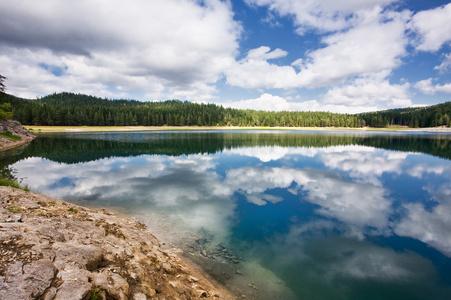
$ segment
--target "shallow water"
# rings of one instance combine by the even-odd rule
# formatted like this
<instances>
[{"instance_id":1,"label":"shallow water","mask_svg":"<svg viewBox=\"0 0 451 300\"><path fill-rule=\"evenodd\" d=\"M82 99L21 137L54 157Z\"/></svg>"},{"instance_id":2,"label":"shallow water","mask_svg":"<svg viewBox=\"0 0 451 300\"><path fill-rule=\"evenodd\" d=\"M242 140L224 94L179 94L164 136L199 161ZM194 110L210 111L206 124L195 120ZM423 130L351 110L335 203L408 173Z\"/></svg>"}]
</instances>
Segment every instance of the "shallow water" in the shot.
<instances>
[{"instance_id":1,"label":"shallow water","mask_svg":"<svg viewBox=\"0 0 451 300\"><path fill-rule=\"evenodd\" d=\"M83 205L112 208L144 222L168 247L179 251L202 266L214 277L240 295L262 299L450 299L451 292L451 134L335 132L268 131L162 132L49 134L41 135L21 153L2 159L2 166L9 165L15 176L36 191Z\"/></svg>"}]
</instances>

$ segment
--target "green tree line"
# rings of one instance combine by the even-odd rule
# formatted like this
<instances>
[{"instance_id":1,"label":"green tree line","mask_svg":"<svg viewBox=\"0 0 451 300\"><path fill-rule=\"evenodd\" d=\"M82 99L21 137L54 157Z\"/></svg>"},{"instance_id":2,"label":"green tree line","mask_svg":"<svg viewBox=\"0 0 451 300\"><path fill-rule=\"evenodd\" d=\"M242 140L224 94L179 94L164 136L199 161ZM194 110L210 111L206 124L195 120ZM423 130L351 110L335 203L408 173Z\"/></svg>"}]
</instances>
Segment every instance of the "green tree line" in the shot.
<instances>
[{"instance_id":1,"label":"green tree line","mask_svg":"<svg viewBox=\"0 0 451 300\"><path fill-rule=\"evenodd\" d=\"M407 126L413 128L445 126L451 126L451 102L447 102L441 104L425 107L408 108L388 110L368 113L358 114L365 122L368 126L375 127L385 127L391 125Z\"/></svg>"},{"instance_id":2,"label":"green tree line","mask_svg":"<svg viewBox=\"0 0 451 300\"><path fill-rule=\"evenodd\" d=\"M131 100L112 100L79 94L67 93L57 93L35 100L21 99L5 94L0 99L0 103L11 103L13 110L13 118L26 125L71 126L132 126L136 125L149 126L230 126L309 127L358 127L365 126L363 119L357 115L340 114L325 112L293 112L289 111L275 112L226 108L213 104L202 104L172 100L161 102L142 102Z\"/></svg>"},{"instance_id":3,"label":"green tree line","mask_svg":"<svg viewBox=\"0 0 451 300\"><path fill-rule=\"evenodd\" d=\"M451 126L451 102L425 107L397 109L357 114L339 114L327 112L294 112L290 111L274 112L226 108L213 104L199 104L186 101L172 100L161 102L143 102L132 100L112 100L80 94L68 93L57 93L35 100L22 99L0 92L0 117L11 117L26 125L73 126L132 126L136 125L147 126L228 126L299 127L360 127L364 126L383 127L394 125L407 126L415 128L420 127Z\"/></svg>"}]
</instances>

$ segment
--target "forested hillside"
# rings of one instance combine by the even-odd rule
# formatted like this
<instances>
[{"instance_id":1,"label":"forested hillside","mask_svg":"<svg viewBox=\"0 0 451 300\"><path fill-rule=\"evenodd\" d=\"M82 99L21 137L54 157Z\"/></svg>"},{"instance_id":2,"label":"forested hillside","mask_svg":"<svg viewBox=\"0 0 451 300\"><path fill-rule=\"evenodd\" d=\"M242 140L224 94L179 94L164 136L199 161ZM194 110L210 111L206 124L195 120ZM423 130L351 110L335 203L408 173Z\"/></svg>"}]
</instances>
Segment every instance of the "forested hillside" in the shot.
<instances>
[{"instance_id":1,"label":"forested hillside","mask_svg":"<svg viewBox=\"0 0 451 300\"><path fill-rule=\"evenodd\" d=\"M142 102L130 100L109 100L85 95L69 93L60 93L51 95L35 100L20 99L4 94L0 96L0 103L11 103L13 110L13 118L27 125L75 126L79 125L98 126L131 126L135 125L150 126L234 126L263 126L304 127L334 126L341 127L360 127L365 125L363 121L359 116L324 112L273 112L250 110L242 110L227 108L213 104L199 104L186 101L170 100L163 102Z\"/></svg>"},{"instance_id":2,"label":"forested hillside","mask_svg":"<svg viewBox=\"0 0 451 300\"><path fill-rule=\"evenodd\" d=\"M351 115L325 112L273 112L253 110L243 110L227 108L213 104L199 104L186 101L170 100L162 102L143 102L132 100L110 100L81 94L65 93L52 94L37 100L22 99L0 92L0 108L4 107L10 117L12 108L12 117L23 124L30 125L73 126L85 125L90 126L132 126L136 125L149 126L239 126L302 127L360 127L364 126L381 127L393 125L420 127L451 126L451 102L425 107L398 109Z\"/></svg>"},{"instance_id":3,"label":"forested hillside","mask_svg":"<svg viewBox=\"0 0 451 300\"><path fill-rule=\"evenodd\" d=\"M451 126L451 102L446 102L446 103L425 107L408 108L388 110L368 113L359 114L358 116L364 120L366 124L372 127L384 127L390 125L395 125L408 126L413 128L424 127Z\"/></svg>"}]
</instances>

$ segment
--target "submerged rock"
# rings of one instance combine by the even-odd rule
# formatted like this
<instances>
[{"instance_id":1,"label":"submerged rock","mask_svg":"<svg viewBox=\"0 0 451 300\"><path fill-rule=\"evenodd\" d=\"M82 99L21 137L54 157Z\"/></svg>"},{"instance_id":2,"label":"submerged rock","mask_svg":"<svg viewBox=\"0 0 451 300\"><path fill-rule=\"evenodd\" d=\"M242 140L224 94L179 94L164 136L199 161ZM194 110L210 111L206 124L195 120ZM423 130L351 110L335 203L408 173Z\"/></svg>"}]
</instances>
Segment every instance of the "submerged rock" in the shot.
<instances>
[{"instance_id":1,"label":"submerged rock","mask_svg":"<svg viewBox=\"0 0 451 300\"><path fill-rule=\"evenodd\" d=\"M104 299L191 299L207 298L222 299L236 299L232 295L200 273L186 261L174 254L161 249L159 241L145 229L142 223L119 217L107 211L78 207L38 194L6 187L0 187L0 299L89 299L93 298Z\"/></svg>"}]
</instances>

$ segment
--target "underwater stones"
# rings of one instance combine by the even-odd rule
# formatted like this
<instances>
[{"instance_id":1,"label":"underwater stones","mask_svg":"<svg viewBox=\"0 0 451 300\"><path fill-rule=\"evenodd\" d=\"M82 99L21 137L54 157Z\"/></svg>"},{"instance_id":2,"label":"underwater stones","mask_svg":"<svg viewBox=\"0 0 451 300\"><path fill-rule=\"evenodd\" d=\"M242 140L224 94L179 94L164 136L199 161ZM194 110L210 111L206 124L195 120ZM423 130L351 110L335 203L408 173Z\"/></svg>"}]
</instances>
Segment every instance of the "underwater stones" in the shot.
<instances>
[{"instance_id":1,"label":"underwater stones","mask_svg":"<svg viewBox=\"0 0 451 300\"><path fill-rule=\"evenodd\" d=\"M221 244L213 244L209 239L205 238L198 238L194 244L188 245L186 247L187 252L193 255L199 255L203 257L211 260L220 262L227 263L239 264L242 259L238 256L230 249Z\"/></svg>"},{"instance_id":2,"label":"underwater stones","mask_svg":"<svg viewBox=\"0 0 451 300\"><path fill-rule=\"evenodd\" d=\"M248 284L248 288L249 287L255 290L258 290L258 287L252 282Z\"/></svg>"}]
</instances>

